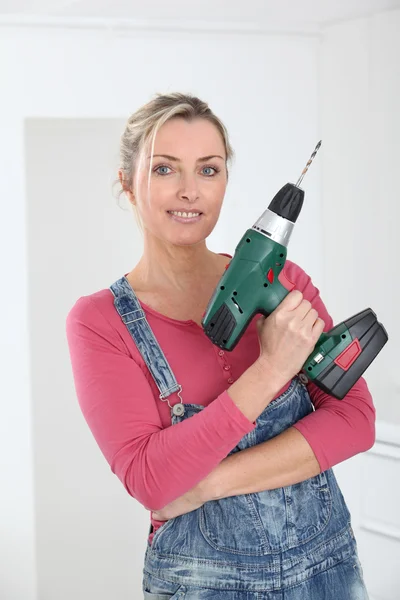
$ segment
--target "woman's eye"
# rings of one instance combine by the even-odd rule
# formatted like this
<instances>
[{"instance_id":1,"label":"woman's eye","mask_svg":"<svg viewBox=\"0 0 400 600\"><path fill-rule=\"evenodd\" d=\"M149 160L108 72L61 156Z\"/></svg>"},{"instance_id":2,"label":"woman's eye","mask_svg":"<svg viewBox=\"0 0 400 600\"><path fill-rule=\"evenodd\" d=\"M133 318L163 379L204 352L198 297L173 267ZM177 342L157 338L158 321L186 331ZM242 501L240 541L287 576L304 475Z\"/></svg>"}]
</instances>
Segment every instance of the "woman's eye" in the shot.
<instances>
[{"instance_id":1,"label":"woman's eye","mask_svg":"<svg viewBox=\"0 0 400 600\"><path fill-rule=\"evenodd\" d=\"M164 165L162 165L155 169L155 172L160 175L165 175L169 173L165 171L170 168Z\"/></svg>"},{"instance_id":2,"label":"woman's eye","mask_svg":"<svg viewBox=\"0 0 400 600\"><path fill-rule=\"evenodd\" d=\"M218 171L216 168L212 167L204 167L203 170L203 172L207 170L208 170L208 173L204 173L209 176L215 175ZM213 173L210 173L210 171L213 171Z\"/></svg>"}]
</instances>

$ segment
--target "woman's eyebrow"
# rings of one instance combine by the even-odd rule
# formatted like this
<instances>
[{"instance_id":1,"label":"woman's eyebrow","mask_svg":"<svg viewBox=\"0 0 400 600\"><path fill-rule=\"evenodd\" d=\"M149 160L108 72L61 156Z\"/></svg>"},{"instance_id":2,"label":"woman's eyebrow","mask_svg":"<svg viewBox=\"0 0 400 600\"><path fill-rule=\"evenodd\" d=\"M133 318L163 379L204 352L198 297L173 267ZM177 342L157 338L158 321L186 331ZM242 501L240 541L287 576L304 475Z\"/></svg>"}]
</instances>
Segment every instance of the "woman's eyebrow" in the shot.
<instances>
[{"instance_id":1,"label":"woman's eyebrow","mask_svg":"<svg viewBox=\"0 0 400 600\"><path fill-rule=\"evenodd\" d=\"M155 157L162 157L172 161L181 162L179 158L164 154L156 154L158 155L153 155L153 159ZM198 159L197 158L197 162L206 161L216 157L221 159L224 160L223 156L217 155L210 155L208 156L202 157ZM152 156L148 156L149 159Z\"/></svg>"}]
</instances>

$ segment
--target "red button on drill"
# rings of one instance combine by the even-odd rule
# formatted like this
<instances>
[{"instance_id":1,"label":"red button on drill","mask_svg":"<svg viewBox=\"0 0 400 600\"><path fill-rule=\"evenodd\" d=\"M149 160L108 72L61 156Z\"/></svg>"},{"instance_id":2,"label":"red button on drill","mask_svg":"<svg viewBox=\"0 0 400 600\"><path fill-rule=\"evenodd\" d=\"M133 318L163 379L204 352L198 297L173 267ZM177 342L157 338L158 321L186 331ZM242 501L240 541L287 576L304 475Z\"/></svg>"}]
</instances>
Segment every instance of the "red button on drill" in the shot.
<instances>
[{"instance_id":1,"label":"red button on drill","mask_svg":"<svg viewBox=\"0 0 400 600\"><path fill-rule=\"evenodd\" d=\"M272 269L273 268L270 268L267 275L268 281L271 283L273 283L274 279L274 273Z\"/></svg>"}]
</instances>

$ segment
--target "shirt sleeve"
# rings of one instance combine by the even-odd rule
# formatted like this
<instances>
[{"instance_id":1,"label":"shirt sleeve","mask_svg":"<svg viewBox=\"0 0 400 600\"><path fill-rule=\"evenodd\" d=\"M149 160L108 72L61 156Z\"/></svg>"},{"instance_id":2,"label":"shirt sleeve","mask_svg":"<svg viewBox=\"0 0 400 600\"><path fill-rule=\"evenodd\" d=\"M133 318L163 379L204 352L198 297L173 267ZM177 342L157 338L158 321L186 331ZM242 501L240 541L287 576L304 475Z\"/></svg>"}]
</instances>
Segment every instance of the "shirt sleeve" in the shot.
<instances>
[{"instance_id":1,"label":"shirt sleeve","mask_svg":"<svg viewBox=\"0 0 400 600\"><path fill-rule=\"evenodd\" d=\"M201 411L192 417L170 427L163 428L152 389L141 367L130 355L122 339L90 297L80 297L68 314L66 321L66 331L75 388L79 404L85 419L103 455L130 495L134 497L149 510L158 510L185 493L208 475L229 453L246 434L254 429L256 425L247 419L225 391Z\"/></svg>"},{"instance_id":2,"label":"shirt sleeve","mask_svg":"<svg viewBox=\"0 0 400 600\"><path fill-rule=\"evenodd\" d=\"M311 382L307 385L310 396L316 410L297 422L294 426L304 436L311 447L320 466L322 472L351 457L372 447L375 441L375 423L376 413L372 398L365 380L362 376L343 398L339 400L323 391L315 384ZM287 260L284 267L287 276L303 294L303 297L309 300L325 323L324 329L325 333L334 327L334 323L319 295L319 290L313 284L310 277L297 265Z\"/></svg>"}]
</instances>

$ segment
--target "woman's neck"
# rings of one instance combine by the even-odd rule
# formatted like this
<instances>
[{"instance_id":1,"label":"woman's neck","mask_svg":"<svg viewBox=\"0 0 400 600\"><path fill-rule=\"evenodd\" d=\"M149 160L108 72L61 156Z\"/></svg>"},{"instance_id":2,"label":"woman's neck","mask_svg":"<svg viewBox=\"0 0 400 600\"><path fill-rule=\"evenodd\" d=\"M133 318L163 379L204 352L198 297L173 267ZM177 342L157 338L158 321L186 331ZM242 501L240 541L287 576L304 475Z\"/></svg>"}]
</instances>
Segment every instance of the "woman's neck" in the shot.
<instances>
[{"instance_id":1,"label":"woman's neck","mask_svg":"<svg viewBox=\"0 0 400 600\"><path fill-rule=\"evenodd\" d=\"M143 290L162 291L166 293L185 293L190 290L201 288L209 282L214 281L216 274L220 272L223 257L209 250L205 244L193 246L168 246L148 245L145 250L139 262L129 275L135 282L136 286Z\"/></svg>"}]
</instances>

